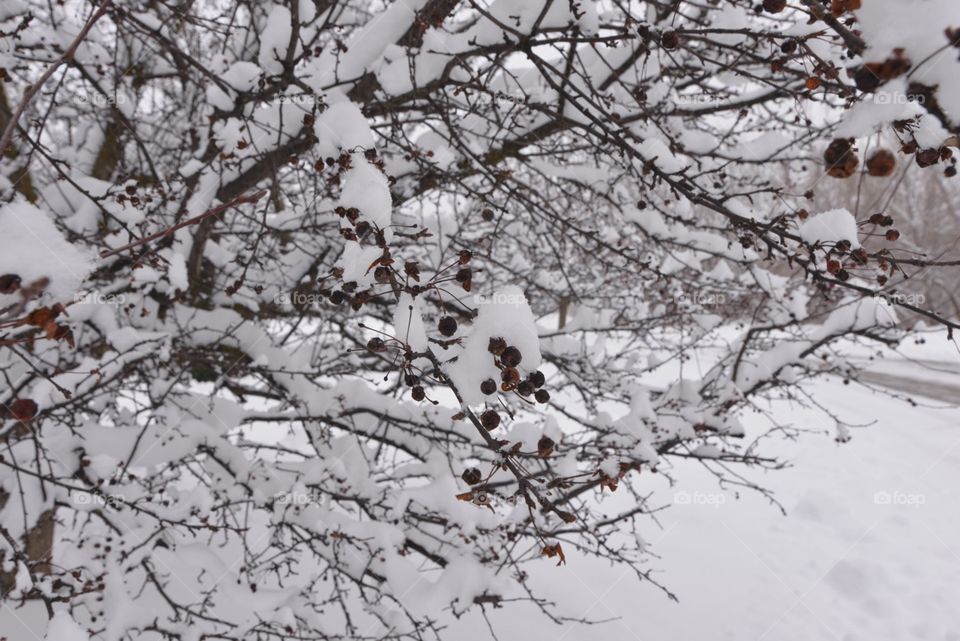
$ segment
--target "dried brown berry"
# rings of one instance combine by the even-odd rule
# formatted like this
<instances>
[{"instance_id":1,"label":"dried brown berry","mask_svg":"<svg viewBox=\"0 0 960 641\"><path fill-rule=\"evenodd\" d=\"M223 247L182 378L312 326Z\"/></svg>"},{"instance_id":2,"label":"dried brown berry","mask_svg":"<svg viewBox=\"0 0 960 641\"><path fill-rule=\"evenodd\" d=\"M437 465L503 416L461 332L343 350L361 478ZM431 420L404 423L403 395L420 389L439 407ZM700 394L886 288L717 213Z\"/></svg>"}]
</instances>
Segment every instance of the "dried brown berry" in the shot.
<instances>
[{"instance_id":1,"label":"dried brown berry","mask_svg":"<svg viewBox=\"0 0 960 641\"><path fill-rule=\"evenodd\" d=\"M534 393L535 389L533 385L529 380L525 380L520 382L517 386L517 392L524 396L528 396L533 393Z\"/></svg>"},{"instance_id":2,"label":"dried brown berry","mask_svg":"<svg viewBox=\"0 0 960 641\"><path fill-rule=\"evenodd\" d=\"M374 278L377 283L385 284L390 282L390 277L391 273L389 268L385 266L378 266L374 272Z\"/></svg>"},{"instance_id":3,"label":"dried brown berry","mask_svg":"<svg viewBox=\"0 0 960 641\"><path fill-rule=\"evenodd\" d=\"M915 156L917 164L921 167L928 167L937 164L940 160L940 152L936 149L930 148L918 151Z\"/></svg>"},{"instance_id":4,"label":"dried brown berry","mask_svg":"<svg viewBox=\"0 0 960 641\"><path fill-rule=\"evenodd\" d=\"M480 388L481 392L485 395L490 395L495 393L497 389L496 382L492 379L487 379L481 383Z\"/></svg>"},{"instance_id":5,"label":"dried brown berry","mask_svg":"<svg viewBox=\"0 0 960 641\"><path fill-rule=\"evenodd\" d=\"M836 260L829 260L827 264L827 268L828 272L832 274L836 274L840 272L842 268L840 261Z\"/></svg>"},{"instance_id":6,"label":"dried brown berry","mask_svg":"<svg viewBox=\"0 0 960 641\"><path fill-rule=\"evenodd\" d=\"M763 6L764 10L770 13L778 13L782 11L786 8L786 0L763 0Z\"/></svg>"},{"instance_id":7,"label":"dried brown berry","mask_svg":"<svg viewBox=\"0 0 960 641\"><path fill-rule=\"evenodd\" d=\"M539 439L537 446L537 451L540 456L545 458L551 455L555 446L555 442L549 436L544 436Z\"/></svg>"},{"instance_id":8,"label":"dried brown berry","mask_svg":"<svg viewBox=\"0 0 960 641\"><path fill-rule=\"evenodd\" d=\"M855 72L853 77L855 85L860 91L868 93L874 92L883 82L872 65L863 65Z\"/></svg>"},{"instance_id":9,"label":"dried brown berry","mask_svg":"<svg viewBox=\"0 0 960 641\"><path fill-rule=\"evenodd\" d=\"M386 348L385 342L379 337L374 337L369 340L367 344L367 348L371 351L376 352L380 352L385 350Z\"/></svg>"},{"instance_id":10,"label":"dried brown berry","mask_svg":"<svg viewBox=\"0 0 960 641\"><path fill-rule=\"evenodd\" d=\"M462 473L461 478L469 485L475 485L481 482L482 478L482 474L480 470L476 468L468 468Z\"/></svg>"},{"instance_id":11,"label":"dried brown berry","mask_svg":"<svg viewBox=\"0 0 960 641\"><path fill-rule=\"evenodd\" d=\"M481 216L483 220L489 222L494 219L494 213L492 209L487 208L481 211Z\"/></svg>"},{"instance_id":12,"label":"dried brown berry","mask_svg":"<svg viewBox=\"0 0 960 641\"><path fill-rule=\"evenodd\" d=\"M536 401L542 404L547 403L550 399L550 395L548 391L543 389L536 390L535 397Z\"/></svg>"},{"instance_id":13,"label":"dried brown berry","mask_svg":"<svg viewBox=\"0 0 960 641\"><path fill-rule=\"evenodd\" d=\"M542 387L545 383L545 375L540 371L538 370L531 373L528 378L533 384L537 388Z\"/></svg>"},{"instance_id":14,"label":"dried brown berry","mask_svg":"<svg viewBox=\"0 0 960 641\"><path fill-rule=\"evenodd\" d=\"M421 386L418 385L413 387L411 391L411 395L414 401L421 401L425 399L425 389Z\"/></svg>"},{"instance_id":15,"label":"dried brown berry","mask_svg":"<svg viewBox=\"0 0 960 641\"><path fill-rule=\"evenodd\" d=\"M887 241L893 242L898 240L900 236L900 232L895 229L891 229L886 231L885 237Z\"/></svg>"},{"instance_id":16,"label":"dried brown berry","mask_svg":"<svg viewBox=\"0 0 960 641\"><path fill-rule=\"evenodd\" d=\"M669 50L674 49L680 45L680 37L675 31L668 31L661 35L661 46L665 49Z\"/></svg>"},{"instance_id":17,"label":"dried brown berry","mask_svg":"<svg viewBox=\"0 0 960 641\"><path fill-rule=\"evenodd\" d=\"M518 370L513 367L506 367L501 372L501 380L504 385L510 387L516 386L520 381L520 375Z\"/></svg>"},{"instance_id":18,"label":"dried brown berry","mask_svg":"<svg viewBox=\"0 0 960 641\"><path fill-rule=\"evenodd\" d=\"M866 167L869 175L876 177L885 177L889 176L893 173L896 166L896 159L891 151L884 149L879 149L870 156L866 163Z\"/></svg>"},{"instance_id":19,"label":"dried brown berry","mask_svg":"<svg viewBox=\"0 0 960 641\"><path fill-rule=\"evenodd\" d=\"M499 414L493 410L486 410L481 414L480 421L482 426L489 431L496 429L499 425L501 420Z\"/></svg>"},{"instance_id":20,"label":"dried brown berry","mask_svg":"<svg viewBox=\"0 0 960 641\"><path fill-rule=\"evenodd\" d=\"M522 360L522 355L519 349L513 346L509 346L504 350L500 356L501 362L507 367L516 367Z\"/></svg>"},{"instance_id":21,"label":"dried brown berry","mask_svg":"<svg viewBox=\"0 0 960 641\"><path fill-rule=\"evenodd\" d=\"M498 355L502 354L507 347L506 341L502 338L494 337L490 339L488 345L488 351L494 355Z\"/></svg>"},{"instance_id":22,"label":"dried brown berry","mask_svg":"<svg viewBox=\"0 0 960 641\"><path fill-rule=\"evenodd\" d=\"M826 167L827 174L836 178L848 178L854 175L859 164L859 160L857 155L853 149L853 144L851 139L837 139L831 142L824 154L824 160Z\"/></svg>"},{"instance_id":23,"label":"dried brown berry","mask_svg":"<svg viewBox=\"0 0 960 641\"><path fill-rule=\"evenodd\" d=\"M440 319L438 323L438 331L444 336L450 337L456 333L458 325L455 319L449 316L445 316Z\"/></svg>"},{"instance_id":24,"label":"dried brown berry","mask_svg":"<svg viewBox=\"0 0 960 641\"><path fill-rule=\"evenodd\" d=\"M8 407L11 418L15 420L23 422L28 421L35 417L38 412L38 406L36 402L31 399L15 399Z\"/></svg>"},{"instance_id":25,"label":"dried brown berry","mask_svg":"<svg viewBox=\"0 0 960 641\"><path fill-rule=\"evenodd\" d=\"M472 276L472 270L469 268L462 268L458 270L455 276L456 281L463 283L471 280Z\"/></svg>"},{"instance_id":26,"label":"dried brown berry","mask_svg":"<svg viewBox=\"0 0 960 641\"><path fill-rule=\"evenodd\" d=\"M787 54L791 54L797 50L798 44L796 40L791 38L787 40L782 43L780 49L782 53Z\"/></svg>"},{"instance_id":27,"label":"dried brown berry","mask_svg":"<svg viewBox=\"0 0 960 641\"><path fill-rule=\"evenodd\" d=\"M19 287L22 281L20 276L15 274L5 274L0 277L0 293L5 294L10 294L15 292Z\"/></svg>"}]
</instances>

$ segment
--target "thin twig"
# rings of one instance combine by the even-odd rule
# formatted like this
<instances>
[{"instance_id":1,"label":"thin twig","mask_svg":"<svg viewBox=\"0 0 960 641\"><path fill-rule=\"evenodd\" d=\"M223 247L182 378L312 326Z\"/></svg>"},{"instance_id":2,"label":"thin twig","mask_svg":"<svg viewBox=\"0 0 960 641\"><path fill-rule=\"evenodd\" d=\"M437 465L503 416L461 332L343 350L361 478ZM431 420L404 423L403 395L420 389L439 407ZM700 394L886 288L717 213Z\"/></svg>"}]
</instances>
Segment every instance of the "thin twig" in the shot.
<instances>
[{"instance_id":1,"label":"thin twig","mask_svg":"<svg viewBox=\"0 0 960 641\"><path fill-rule=\"evenodd\" d=\"M241 195L228 202L208 210L192 218L183 221L173 226L127 244L118 248L101 252L100 258L106 258L123 252L130 249L168 235L184 227L195 224L209 217L215 216L239 204L254 203L261 199L269 191L265 189L251 195Z\"/></svg>"}]
</instances>

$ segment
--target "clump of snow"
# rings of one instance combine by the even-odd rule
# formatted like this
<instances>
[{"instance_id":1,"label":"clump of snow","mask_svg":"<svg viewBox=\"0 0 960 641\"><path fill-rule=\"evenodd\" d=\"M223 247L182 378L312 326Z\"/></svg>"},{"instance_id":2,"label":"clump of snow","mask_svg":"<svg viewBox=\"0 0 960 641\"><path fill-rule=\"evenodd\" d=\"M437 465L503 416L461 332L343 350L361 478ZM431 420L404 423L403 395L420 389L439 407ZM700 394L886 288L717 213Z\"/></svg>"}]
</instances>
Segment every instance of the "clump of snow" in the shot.
<instances>
[{"instance_id":1,"label":"clump of snow","mask_svg":"<svg viewBox=\"0 0 960 641\"><path fill-rule=\"evenodd\" d=\"M356 104L343 97L341 101L333 103L321 114L317 121L318 125L317 133L323 144L321 151L325 154L332 155L340 148L345 149L353 149L357 147L371 148L374 144L374 137L366 118ZM340 96L333 92L328 99L334 100Z\"/></svg>"},{"instance_id":2,"label":"clump of snow","mask_svg":"<svg viewBox=\"0 0 960 641\"><path fill-rule=\"evenodd\" d=\"M360 218L376 225L381 228L385 228L390 224L392 207L392 200L386 176L367 161L362 153L353 153L352 158L352 166L345 174L343 178L343 185L339 205L345 208L357 208L360 213Z\"/></svg>"},{"instance_id":3,"label":"clump of snow","mask_svg":"<svg viewBox=\"0 0 960 641\"><path fill-rule=\"evenodd\" d=\"M249 91L255 87L261 75L261 70L256 64L246 61L236 61L221 77L225 82L238 91Z\"/></svg>"},{"instance_id":4,"label":"clump of snow","mask_svg":"<svg viewBox=\"0 0 960 641\"><path fill-rule=\"evenodd\" d=\"M283 72L283 65L281 61L285 59L291 33L291 15L289 9L278 4L271 9L265 26L260 35L260 46L258 60L260 67L269 74L277 75Z\"/></svg>"},{"instance_id":5,"label":"clump of snow","mask_svg":"<svg viewBox=\"0 0 960 641\"><path fill-rule=\"evenodd\" d=\"M463 349L456 359L448 364L447 371L466 404L480 404L486 399L480 391L480 384L487 379L500 380L500 373L488 348L490 338L499 337L520 350L522 358L519 368L522 374L536 369L542 362L537 329L533 313L521 289L515 286L509 286L498 291L489 297L480 297L479 312L471 328Z\"/></svg>"},{"instance_id":6,"label":"clump of snow","mask_svg":"<svg viewBox=\"0 0 960 641\"><path fill-rule=\"evenodd\" d=\"M801 238L806 242L812 244L819 243L835 243L842 240L848 241L853 249L859 248L860 244L858 238L856 220L850 212L842 208L824 212L812 217L801 224L799 230Z\"/></svg>"},{"instance_id":7,"label":"clump of snow","mask_svg":"<svg viewBox=\"0 0 960 641\"><path fill-rule=\"evenodd\" d=\"M48 278L50 282L46 291L55 301L66 302L72 298L82 282L94 268L94 255L70 244L48 216L40 209L28 203L21 202L7 205L0 209L0 274L15 274L21 277L24 286L42 278ZM13 295L0 295L1 301Z\"/></svg>"}]
</instances>

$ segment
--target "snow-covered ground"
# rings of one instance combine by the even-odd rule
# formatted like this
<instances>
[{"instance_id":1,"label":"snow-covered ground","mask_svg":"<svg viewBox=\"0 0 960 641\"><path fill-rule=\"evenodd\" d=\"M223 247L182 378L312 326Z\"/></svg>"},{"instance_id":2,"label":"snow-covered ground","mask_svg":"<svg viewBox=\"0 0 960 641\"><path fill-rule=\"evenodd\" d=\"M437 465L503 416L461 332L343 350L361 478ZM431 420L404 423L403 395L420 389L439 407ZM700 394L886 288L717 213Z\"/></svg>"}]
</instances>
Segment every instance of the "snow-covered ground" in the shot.
<instances>
[{"instance_id":1,"label":"snow-covered ground","mask_svg":"<svg viewBox=\"0 0 960 641\"><path fill-rule=\"evenodd\" d=\"M661 570L656 577L678 596L679 603L670 602L656 587L640 585L631 574L568 551L568 565L556 568L548 560L532 571L545 591L552 595L567 616L615 620L595 626L558 626L521 615L491 619L499 638L532 641L648 641L797 641L960 640L956 614L960 591L960 409L914 396L920 407L832 379L814 385L814 396L852 422L877 421L854 432L851 443L835 443L833 426L811 413L780 408L795 425L822 429L823 434L778 443L771 449L793 462L791 469L748 475L774 491L787 516L754 492L721 491L711 475L692 463L675 473L679 483L672 488L646 477L672 507L659 513L660 530L651 527L645 536L660 559L650 565ZM907 375L960 386L960 374L934 373L915 364L885 360L877 367ZM454 638L483 639L488 633L486 623L477 615L459 621ZM907 350L911 356L922 356L923 346Z\"/></svg>"},{"instance_id":2,"label":"snow-covered ground","mask_svg":"<svg viewBox=\"0 0 960 641\"><path fill-rule=\"evenodd\" d=\"M678 485L669 487L662 475L646 475L644 482L656 493L654 503L671 507L658 513L659 528L649 521L644 536L660 559L650 559L658 580L678 596L679 603L671 602L655 587L638 583L628 570L609 566L567 549L568 565L557 567L548 559L528 567L542 593L552 597L566 616L608 621L595 625L553 625L526 606L490 612L497 638L530 641L704 641L819 641L960 641L956 612L960 589L960 409L913 395L919 406L831 378L812 385L814 397L852 423L871 423L852 431L853 441L838 445L833 424L824 422L824 415L777 404L777 411L793 425L820 431L793 441L772 439L764 451L792 461L792 467L774 472L751 471L747 477L773 490L787 514L753 491L721 490L712 475L693 462L673 470ZM911 341L903 349L905 359L886 358L871 362L865 352L863 362L871 371L960 389L960 373L944 344L930 341L919 346ZM13 641L65 641L44 636L45 617L35 609L12 612L5 603L0 618L0 636ZM475 612L452 623L451 637L468 641L490 638L487 623Z\"/></svg>"}]
</instances>

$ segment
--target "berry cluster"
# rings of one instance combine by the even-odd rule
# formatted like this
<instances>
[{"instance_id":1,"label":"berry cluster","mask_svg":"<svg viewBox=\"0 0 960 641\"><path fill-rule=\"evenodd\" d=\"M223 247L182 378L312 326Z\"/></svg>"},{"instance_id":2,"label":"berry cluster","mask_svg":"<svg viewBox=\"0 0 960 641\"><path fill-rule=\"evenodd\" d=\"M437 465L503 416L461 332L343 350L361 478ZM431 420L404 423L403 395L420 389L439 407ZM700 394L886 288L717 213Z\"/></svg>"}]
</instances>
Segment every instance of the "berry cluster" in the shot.
<instances>
[{"instance_id":1,"label":"berry cluster","mask_svg":"<svg viewBox=\"0 0 960 641\"><path fill-rule=\"evenodd\" d=\"M501 375L500 392L515 392L524 399L532 395L538 403L546 403L551 399L548 391L542 388L545 383L545 375L538 370L530 372L524 378L519 370L519 366L523 358L521 351L516 346L508 345L504 339L499 337L493 337L488 344L488 350L494 357L495 365L500 369ZM487 410L480 416L481 424L488 430L494 430L500 423L500 418L495 410ZM497 383L492 379L486 379L480 385L480 391L487 396L495 394L498 389Z\"/></svg>"}]
</instances>

